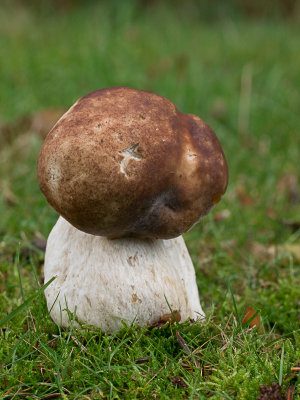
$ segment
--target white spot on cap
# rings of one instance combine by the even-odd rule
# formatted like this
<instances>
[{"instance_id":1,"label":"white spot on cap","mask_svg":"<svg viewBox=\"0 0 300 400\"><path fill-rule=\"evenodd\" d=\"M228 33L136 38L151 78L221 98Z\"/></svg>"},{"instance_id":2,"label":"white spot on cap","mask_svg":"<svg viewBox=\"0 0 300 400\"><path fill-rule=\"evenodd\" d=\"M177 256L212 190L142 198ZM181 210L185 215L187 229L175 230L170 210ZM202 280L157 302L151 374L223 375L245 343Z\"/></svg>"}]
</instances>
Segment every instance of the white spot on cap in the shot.
<instances>
[{"instance_id":1,"label":"white spot on cap","mask_svg":"<svg viewBox=\"0 0 300 400\"><path fill-rule=\"evenodd\" d=\"M187 156L186 156L188 160L192 160L196 158L198 156L195 154L187 154Z\"/></svg>"},{"instance_id":2,"label":"white spot on cap","mask_svg":"<svg viewBox=\"0 0 300 400\"><path fill-rule=\"evenodd\" d=\"M129 177L129 174L127 170L127 167L130 160L140 161L143 158L141 154L139 153L138 148L139 144L138 143L136 144L123 150L124 151L119 152L123 157L123 158L120 164L120 171L125 174L126 177Z\"/></svg>"}]
</instances>

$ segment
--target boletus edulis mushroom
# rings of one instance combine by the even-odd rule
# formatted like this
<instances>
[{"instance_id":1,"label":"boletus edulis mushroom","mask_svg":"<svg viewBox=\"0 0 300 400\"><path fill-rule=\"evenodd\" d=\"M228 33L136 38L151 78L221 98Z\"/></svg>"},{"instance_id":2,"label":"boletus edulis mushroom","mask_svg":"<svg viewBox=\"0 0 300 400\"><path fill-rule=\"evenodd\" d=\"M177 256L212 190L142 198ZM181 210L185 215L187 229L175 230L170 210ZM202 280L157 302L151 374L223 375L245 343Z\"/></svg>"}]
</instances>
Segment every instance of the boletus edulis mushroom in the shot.
<instances>
[{"instance_id":1,"label":"boletus edulis mushroom","mask_svg":"<svg viewBox=\"0 0 300 400\"><path fill-rule=\"evenodd\" d=\"M144 326L156 322L171 309L179 312L181 320L202 318L204 314L200 305L193 265L181 235L207 214L225 192L228 181L228 168L220 143L211 128L196 115L181 113L172 102L156 94L124 87L113 87L92 92L78 100L61 118L47 136L38 158L38 176L40 187L47 200L61 216L49 236L45 258L45 281L57 277L45 291L48 307L55 322L64 326L70 325L70 313L76 309L77 321L101 327L105 331L115 331L123 326L122 321Z\"/></svg>"}]
</instances>

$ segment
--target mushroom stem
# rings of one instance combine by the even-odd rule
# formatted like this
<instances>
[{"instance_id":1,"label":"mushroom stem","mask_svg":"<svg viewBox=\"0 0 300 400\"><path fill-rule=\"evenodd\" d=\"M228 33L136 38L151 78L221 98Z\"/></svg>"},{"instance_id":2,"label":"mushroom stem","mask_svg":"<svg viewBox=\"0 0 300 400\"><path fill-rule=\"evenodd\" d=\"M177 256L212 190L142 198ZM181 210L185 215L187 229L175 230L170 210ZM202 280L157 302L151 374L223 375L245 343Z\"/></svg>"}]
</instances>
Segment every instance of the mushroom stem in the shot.
<instances>
[{"instance_id":1,"label":"mushroom stem","mask_svg":"<svg viewBox=\"0 0 300 400\"><path fill-rule=\"evenodd\" d=\"M152 239L147 240L127 238L112 240L106 238L85 233L77 229L67 222L64 218L60 217L50 234L47 245L45 260L45 283L55 275L55 280L45 291L48 308L53 319L58 325L67 326L71 323L67 309L73 313L76 306L76 319L81 323L89 324L100 327L105 331L111 332L119 330L123 326L122 321L143 326L152 324L160 320L163 315L178 310L182 320L203 318L204 314L200 304L194 268L182 236L170 240Z\"/></svg>"}]
</instances>

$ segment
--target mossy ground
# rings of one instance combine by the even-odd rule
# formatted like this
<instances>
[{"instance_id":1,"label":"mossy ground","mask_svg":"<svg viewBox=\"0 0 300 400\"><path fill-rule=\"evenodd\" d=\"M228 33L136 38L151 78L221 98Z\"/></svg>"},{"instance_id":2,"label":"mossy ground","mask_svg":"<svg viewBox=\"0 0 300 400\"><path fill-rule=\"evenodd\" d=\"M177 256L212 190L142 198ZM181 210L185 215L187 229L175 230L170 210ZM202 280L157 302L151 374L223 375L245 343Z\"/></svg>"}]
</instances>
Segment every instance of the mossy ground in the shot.
<instances>
[{"instance_id":1,"label":"mossy ground","mask_svg":"<svg viewBox=\"0 0 300 400\"><path fill-rule=\"evenodd\" d=\"M250 20L227 17L205 20L196 8L155 4L145 8L128 1L105 3L89 2L64 10L47 7L37 9L4 2L1 6L0 18L1 78L0 82L1 126L0 149L0 321L36 292L34 298L0 328L0 398L130 399L134 398L195 399L257 399L261 384L282 383L282 394L288 389L299 399L299 377L290 369L300 363L300 230L300 166L300 77L300 24L279 20ZM61 330L49 319L43 294L36 291L43 283L43 253L32 245L35 239L47 237L57 217L39 191L36 175L36 160L42 141L41 135L31 122L43 110L68 107L79 97L95 89L117 85L149 90L165 96L174 102L182 112L196 113L212 126L221 142L229 164L230 182L226 196L210 215L185 236L195 266L202 305L208 314L204 323L167 324L161 328L147 329L127 327L117 334L108 335L90 327ZM247 306L258 311L261 321L259 329L241 324ZM177 330L191 351L187 353L179 344Z\"/></svg>"}]
</instances>

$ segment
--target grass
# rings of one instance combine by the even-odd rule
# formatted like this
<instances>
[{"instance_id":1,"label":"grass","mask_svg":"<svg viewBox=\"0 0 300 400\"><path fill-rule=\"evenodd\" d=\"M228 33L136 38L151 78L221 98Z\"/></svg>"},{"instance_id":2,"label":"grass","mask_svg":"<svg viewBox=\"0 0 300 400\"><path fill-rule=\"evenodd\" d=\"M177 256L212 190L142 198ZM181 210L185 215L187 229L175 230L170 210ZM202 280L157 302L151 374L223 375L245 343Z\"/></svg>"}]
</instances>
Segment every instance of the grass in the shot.
<instances>
[{"instance_id":1,"label":"grass","mask_svg":"<svg viewBox=\"0 0 300 400\"><path fill-rule=\"evenodd\" d=\"M289 369L300 362L299 314L300 310L300 230L299 150L300 146L300 80L299 25L280 21L266 21L225 18L206 21L193 9L156 4L145 9L126 1L109 4L89 2L84 6L74 6L67 11L39 10L2 3L0 15L1 77L0 84L0 120L2 125L0 143L0 320L7 318L0 331L0 399L40 398L93 399L157 398L170 399L256 399L261 385L280 383L282 392L292 389L295 399L299 398L299 377ZM216 131L228 160L230 172L230 183L226 196L210 215L185 236L195 266L201 302L208 316L204 323L167 324L160 328L147 329L126 325L118 334L108 335L92 327L60 329L50 320L42 292L44 254L33 245L34 239L47 237L57 217L39 192L36 175L36 160L43 138L21 118L32 118L41 110L68 107L79 97L92 90L113 85L125 85L156 92L171 99L181 111L199 114ZM260 329L242 325L246 306L258 311L261 320ZM177 331L190 350L181 347Z\"/></svg>"}]
</instances>

